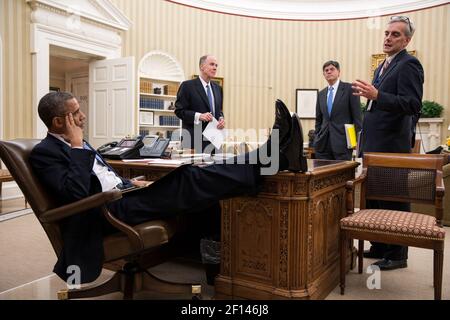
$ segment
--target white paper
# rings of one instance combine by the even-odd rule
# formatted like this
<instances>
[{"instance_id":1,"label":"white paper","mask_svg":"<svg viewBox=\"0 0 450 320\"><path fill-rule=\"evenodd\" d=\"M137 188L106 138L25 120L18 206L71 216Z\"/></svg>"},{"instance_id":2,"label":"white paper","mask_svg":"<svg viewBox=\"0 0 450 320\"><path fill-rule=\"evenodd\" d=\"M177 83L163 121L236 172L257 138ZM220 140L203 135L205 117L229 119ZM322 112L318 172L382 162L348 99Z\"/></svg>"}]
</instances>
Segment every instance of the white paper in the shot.
<instances>
[{"instance_id":1,"label":"white paper","mask_svg":"<svg viewBox=\"0 0 450 320\"><path fill-rule=\"evenodd\" d=\"M213 119L207 126L203 132L203 136L204 136L213 144L215 148L220 149L225 140L227 136L227 130L225 129L218 129L217 127L218 123L217 119L213 118Z\"/></svg>"}]
</instances>

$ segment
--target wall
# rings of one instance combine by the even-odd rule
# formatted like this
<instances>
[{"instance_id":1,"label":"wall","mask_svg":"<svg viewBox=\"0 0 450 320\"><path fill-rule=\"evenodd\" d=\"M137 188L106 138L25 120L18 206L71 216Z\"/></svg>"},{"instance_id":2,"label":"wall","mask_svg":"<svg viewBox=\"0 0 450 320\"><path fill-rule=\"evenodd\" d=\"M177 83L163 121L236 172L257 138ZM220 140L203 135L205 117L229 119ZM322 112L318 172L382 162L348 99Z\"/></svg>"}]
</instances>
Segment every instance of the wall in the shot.
<instances>
[{"instance_id":1,"label":"wall","mask_svg":"<svg viewBox=\"0 0 450 320\"><path fill-rule=\"evenodd\" d=\"M207 52L215 54L219 61L218 76L224 76L225 113L229 126L234 128L271 127L274 101L278 98L283 99L291 110L295 111L295 88L322 88L326 85L321 73L322 62L331 59L337 59L342 65L341 79L347 82L357 78L370 79L371 54L382 53L383 32L387 16L380 19L380 28L369 29L367 19L340 21L324 21L320 22L267 20L235 16L205 11L162 1L138 1L112 0L133 22L133 27L125 36L124 55L135 55L138 61L149 50L160 49L173 55L180 61L187 77L198 72L197 61L202 54ZM409 13L408 14L419 28L407 49L416 50L426 72L424 99L433 99L446 106L446 119L449 112L450 101L449 97L450 57L445 53L450 51L450 5ZM305 133L312 128L314 121L303 121Z\"/></svg>"},{"instance_id":2,"label":"wall","mask_svg":"<svg viewBox=\"0 0 450 320\"><path fill-rule=\"evenodd\" d=\"M24 0L0 0L0 32L3 43L3 120L3 138L8 139L22 137L32 137L32 116L31 112L32 90L31 84L32 78L32 73L30 49L30 14L31 10Z\"/></svg>"},{"instance_id":3,"label":"wall","mask_svg":"<svg viewBox=\"0 0 450 320\"><path fill-rule=\"evenodd\" d=\"M228 127L235 128L269 128L273 123L274 101L278 98L283 99L291 110L295 111L295 88L322 88L326 85L321 72L323 62L330 59L337 59L342 65L341 80L350 81L357 78L370 79L371 54L382 53L383 28L387 18L383 17L379 28L369 29L367 19L317 22L268 20L227 15L191 8L160 0L111 0L133 23L131 29L124 33L124 56L135 55L136 64L150 50L162 50L174 56L181 64L187 78L198 73L198 58L205 53L211 53L217 56L219 63L218 76L224 77L224 106ZM24 0L0 0L0 33L3 40L4 56L4 138L31 136L31 59L29 41L29 7ZM408 13L419 29L407 49L415 50L424 67L426 74L424 98L437 101L446 107L444 129L449 125L450 100L448 92L450 85L450 57L445 53L450 52L450 5ZM303 121L305 135L313 126L313 120Z\"/></svg>"}]
</instances>

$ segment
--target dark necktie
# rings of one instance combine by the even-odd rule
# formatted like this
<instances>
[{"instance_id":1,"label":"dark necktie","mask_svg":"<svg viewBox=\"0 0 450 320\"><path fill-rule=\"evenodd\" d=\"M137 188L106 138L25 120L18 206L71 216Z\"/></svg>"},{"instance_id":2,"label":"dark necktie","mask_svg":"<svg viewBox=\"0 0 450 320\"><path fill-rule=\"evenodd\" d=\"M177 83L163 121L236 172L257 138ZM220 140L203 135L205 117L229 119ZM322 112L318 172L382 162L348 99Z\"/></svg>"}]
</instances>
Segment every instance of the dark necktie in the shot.
<instances>
[{"instance_id":1,"label":"dark necktie","mask_svg":"<svg viewBox=\"0 0 450 320\"><path fill-rule=\"evenodd\" d=\"M211 90L209 83L207 86L206 84L208 98L210 109L211 112L214 117L215 115L215 114L213 102Z\"/></svg>"}]
</instances>

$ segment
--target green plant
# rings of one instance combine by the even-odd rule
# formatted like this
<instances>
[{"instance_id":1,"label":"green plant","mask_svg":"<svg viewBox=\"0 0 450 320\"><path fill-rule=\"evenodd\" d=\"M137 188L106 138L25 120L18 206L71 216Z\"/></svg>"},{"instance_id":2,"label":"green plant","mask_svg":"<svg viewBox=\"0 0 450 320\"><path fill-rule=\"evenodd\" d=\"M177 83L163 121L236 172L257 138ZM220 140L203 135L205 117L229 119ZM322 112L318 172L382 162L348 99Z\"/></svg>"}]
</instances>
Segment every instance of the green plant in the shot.
<instances>
[{"instance_id":1,"label":"green plant","mask_svg":"<svg viewBox=\"0 0 450 320\"><path fill-rule=\"evenodd\" d=\"M360 102L361 113L362 112L363 114L366 110L366 104L362 102Z\"/></svg>"},{"instance_id":2,"label":"green plant","mask_svg":"<svg viewBox=\"0 0 450 320\"><path fill-rule=\"evenodd\" d=\"M426 100L422 102L421 117L424 118L439 118L444 108L441 104L431 101Z\"/></svg>"}]
</instances>

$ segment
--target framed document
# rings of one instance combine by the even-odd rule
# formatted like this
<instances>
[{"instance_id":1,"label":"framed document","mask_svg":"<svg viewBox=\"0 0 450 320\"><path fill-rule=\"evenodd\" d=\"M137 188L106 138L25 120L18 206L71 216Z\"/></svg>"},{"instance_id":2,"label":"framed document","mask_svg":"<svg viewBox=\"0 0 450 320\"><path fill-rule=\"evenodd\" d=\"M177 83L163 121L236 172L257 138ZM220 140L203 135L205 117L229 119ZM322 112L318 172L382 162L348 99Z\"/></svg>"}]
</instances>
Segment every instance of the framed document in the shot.
<instances>
[{"instance_id":1,"label":"framed document","mask_svg":"<svg viewBox=\"0 0 450 320\"><path fill-rule=\"evenodd\" d=\"M141 125L153 125L154 123L154 114L153 112L145 111L140 111L139 116L139 121Z\"/></svg>"},{"instance_id":2,"label":"framed document","mask_svg":"<svg viewBox=\"0 0 450 320\"><path fill-rule=\"evenodd\" d=\"M316 118L316 104L318 96L318 89L296 89L296 111L297 115L301 118Z\"/></svg>"}]
</instances>

